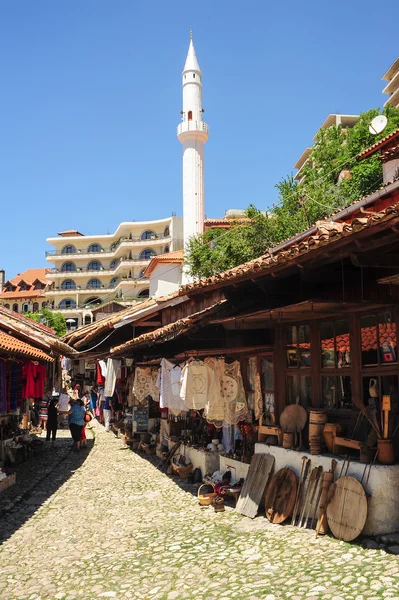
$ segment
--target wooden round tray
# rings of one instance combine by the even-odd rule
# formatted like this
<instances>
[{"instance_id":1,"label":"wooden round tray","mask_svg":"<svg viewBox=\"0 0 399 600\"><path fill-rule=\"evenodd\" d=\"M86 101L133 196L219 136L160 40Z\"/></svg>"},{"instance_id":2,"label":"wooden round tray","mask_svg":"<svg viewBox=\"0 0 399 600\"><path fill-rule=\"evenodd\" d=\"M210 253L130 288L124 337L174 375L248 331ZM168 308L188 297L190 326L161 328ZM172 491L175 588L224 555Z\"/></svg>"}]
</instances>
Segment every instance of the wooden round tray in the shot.
<instances>
[{"instance_id":1,"label":"wooden round tray","mask_svg":"<svg viewBox=\"0 0 399 600\"><path fill-rule=\"evenodd\" d=\"M351 541L358 537L364 528L367 517L367 500L365 492L360 482L352 476L344 476L337 480L334 496L327 508L327 518L329 526L334 536L339 539L345 541Z\"/></svg>"},{"instance_id":2,"label":"wooden round tray","mask_svg":"<svg viewBox=\"0 0 399 600\"><path fill-rule=\"evenodd\" d=\"M284 522L292 513L295 502L297 486L297 480L293 471L288 468L283 468L276 473L272 479L266 493L265 500L265 510L266 516L271 523L278 524Z\"/></svg>"}]
</instances>

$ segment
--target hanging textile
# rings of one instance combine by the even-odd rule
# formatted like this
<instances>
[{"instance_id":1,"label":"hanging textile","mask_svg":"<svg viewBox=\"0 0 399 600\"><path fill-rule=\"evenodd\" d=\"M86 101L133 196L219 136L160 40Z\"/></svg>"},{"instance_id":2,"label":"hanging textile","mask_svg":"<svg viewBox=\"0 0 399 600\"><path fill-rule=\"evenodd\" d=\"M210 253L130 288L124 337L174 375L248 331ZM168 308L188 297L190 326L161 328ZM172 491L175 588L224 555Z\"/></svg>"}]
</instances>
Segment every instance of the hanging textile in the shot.
<instances>
[{"instance_id":1,"label":"hanging textile","mask_svg":"<svg viewBox=\"0 0 399 600\"><path fill-rule=\"evenodd\" d=\"M225 362L223 358L210 358L205 358L204 363L207 367L210 374L207 399L205 406L204 415L208 422L212 423L217 427L221 427L225 417L225 399L222 393L222 381L225 371Z\"/></svg>"},{"instance_id":2,"label":"hanging textile","mask_svg":"<svg viewBox=\"0 0 399 600\"><path fill-rule=\"evenodd\" d=\"M121 361L114 359L107 359L107 369L105 381L104 391L105 397L112 397L114 393L118 374L118 371L120 367Z\"/></svg>"},{"instance_id":3,"label":"hanging textile","mask_svg":"<svg viewBox=\"0 0 399 600\"><path fill-rule=\"evenodd\" d=\"M105 378L102 373L101 367L99 361L96 365L96 381L97 385L99 385L104 386L105 382Z\"/></svg>"},{"instance_id":4,"label":"hanging textile","mask_svg":"<svg viewBox=\"0 0 399 600\"><path fill-rule=\"evenodd\" d=\"M6 375L6 365L5 361L0 359L0 413L3 413L7 411L7 396Z\"/></svg>"},{"instance_id":5,"label":"hanging textile","mask_svg":"<svg viewBox=\"0 0 399 600\"><path fill-rule=\"evenodd\" d=\"M255 419L260 419L263 414L263 400L261 384L261 380L260 373L257 372L255 375L254 388L254 405Z\"/></svg>"},{"instance_id":6,"label":"hanging textile","mask_svg":"<svg viewBox=\"0 0 399 600\"><path fill-rule=\"evenodd\" d=\"M234 432L235 426L231 425L223 425L223 428L222 441L224 449L227 454L234 451Z\"/></svg>"},{"instance_id":7,"label":"hanging textile","mask_svg":"<svg viewBox=\"0 0 399 600\"><path fill-rule=\"evenodd\" d=\"M149 394L155 401L159 402L159 390L156 385L158 373L157 370L150 367L137 367L135 373L133 389L134 394L138 402L142 403Z\"/></svg>"},{"instance_id":8,"label":"hanging textile","mask_svg":"<svg viewBox=\"0 0 399 600\"><path fill-rule=\"evenodd\" d=\"M209 368L204 362L196 360L192 360L185 365L182 370L182 381L180 395L185 404L187 409L199 410L205 408L208 396L208 392L210 384L210 379L212 374Z\"/></svg>"},{"instance_id":9,"label":"hanging textile","mask_svg":"<svg viewBox=\"0 0 399 600\"><path fill-rule=\"evenodd\" d=\"M42 398L44 394L46 375L46 367L43 365L33 361L30 361L23 366L23 376L25 379L25 385L23 391L23 398Z\"/></svg>"},{"instance_id":10,"label":"hanging textile","mask_svg":"<svg viewBox=\"0 0 399 600\"><path fill-rule=\"evenodd\" d=\"M20 398L19 394L20 390L20 384L19 386L21 380L20 375L20 366L16 363L11 364L10 381L10 396L9 394L10 401L10 405L9 407L11 411L16 411L18 407Z\"/></svg>"},{"instance_id":11,"label":"hanging textile","mask_svg":"<svg viewBox=\"0 0 399 600\"><path fill-rule=\"evenodd\" d=\"M225 365L225 373L222 379L222 394L225 400L225 424L235 424L242 420L246 419L248 415L248 411L244 388L239 361L234 361L233 363Z\"/></svg>"},{"instance_id":12,"label":"hanging textile","mask_svg":"<svg viewBox=\"0 0 399 600\"><path fill-rule=\"evenodd\" d=\"M156 384L159 392L160 409L168 409L171 414L177 417L187 410L183 400L180 396L180 390L181 370L180 366L176 365L165 359L162 359L159 370Z\"/></svg>"}]
</instances>

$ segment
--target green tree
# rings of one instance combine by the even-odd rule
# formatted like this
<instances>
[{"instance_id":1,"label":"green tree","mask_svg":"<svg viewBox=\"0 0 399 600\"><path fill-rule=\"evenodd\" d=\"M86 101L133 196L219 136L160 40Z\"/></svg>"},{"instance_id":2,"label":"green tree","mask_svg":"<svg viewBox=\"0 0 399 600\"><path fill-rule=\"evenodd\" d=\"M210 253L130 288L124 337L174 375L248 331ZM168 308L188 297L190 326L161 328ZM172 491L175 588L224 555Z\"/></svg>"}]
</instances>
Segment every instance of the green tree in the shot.
<instances>
[{"instance_id":1,"label":"green tree","mask_svg":"<svg viewBox=\"0 0 399 600\"><path fill-rule=\"evenodd\" d=\"M357 157L359 153L393 131L399 128L399 109L387 106L382 112L388 119L387 127L377 137L369 133L369 122L380 113L378 109L373 109L360 115L355 125L344 130L341 125L319 130L316 141L308 160L303 169L303 178L300 184L290 175L286 176L276 185L279 195L278 205L269 213L262 212L251 205L247 211L247 217L251 220L246 223L236 222L227 230L212 229L190 240L187 248L185 261L190 275L196 278L208 277L257 257L264 253L269 247L286 239L305 229L321 219L350 204L357 199L370 194L381 186L382 178L382 166L377 154L358 162Z\"/></svg>"},{"instance_id":2,"label":"green tree","mask_svg":"<svg viewBox=\"0 0 399 600\"><path fill-rule=\"evenodd\" d=\"M47 309L42 309L38 312L30 313L22 313L27 317L36 322L44 324L51 329L55 330L57 336L61 337L65 335L67 331L66 320L62 313L58 312L53 312Z\"/></svg>"}]
</instances>

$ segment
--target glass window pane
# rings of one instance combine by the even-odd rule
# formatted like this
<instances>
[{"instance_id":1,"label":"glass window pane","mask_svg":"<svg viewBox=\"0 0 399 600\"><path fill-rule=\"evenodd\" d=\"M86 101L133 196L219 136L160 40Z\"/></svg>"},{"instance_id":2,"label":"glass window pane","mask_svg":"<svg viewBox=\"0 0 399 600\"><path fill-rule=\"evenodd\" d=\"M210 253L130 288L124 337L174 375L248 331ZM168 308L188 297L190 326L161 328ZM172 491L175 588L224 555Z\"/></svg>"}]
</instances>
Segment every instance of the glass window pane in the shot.
<instances>
[{"instance_id":1,"label":"glass window pane","mask_svg":"<svg viewBox=\"0 0 399 600\"><path fill-rule=\"evenodd\" d=\"M384 313L380 313L378 316L379 341L380 357L381 364L397 362L396 324L395 319L391 311L385 311Z\"/></svg>"},{"instance_id":2,"label":"glass window pane","mask_svg":"<svg viewBox=\"0 0 399 600\"><path fill-rule=\"evenodd\" d=\"M336 378L333 376L326 377L322 377L322 406L325 408L335 408L336 404L337 393L336 384Z\"/></svg>"},{"instance_id":3,"label":"glass window pane","mask_svg":"<svg viewBox=\"0 0 399 600\"><path fill-rule=\"evenodd\" d=\"M349 321L345 319L335 321L335 343L337 367L339 368L343 367L350 366L351 362L350 355L350 340L349 325Z\"/></svg>"},{"instance_id":4,"label":"glass window pane","mask_svg":"<svg viewBox=\"0 0 399 600\"><path fill-rule=\"evenodd\" d=\"M348 409L352 408L351 378L349 376L341 377L343 376L322 377L322 407L333 409L347 408Z\"/></svg>"},{"instance_id":5,"label":"glass window pane","mask_svg":"<svg viewBox=\"0 0 399 600\"><path fill-rule=\"evenodd\" d=\"M365 366L378 365L377 340L377 323L376 318L373 314L369 316L361 317L361 337L362 359L362 365Z\"/></svg>"},{"instance_id":6,"label":"glass window pane","mask_svg":"<svg viewBox=\"0 0 399 600\"><path fill-rule=\"evenodd\" d=\"M310 376L300 376L300 404L305 407L312 407L312 380Z\"/></svg>"},{"instance_id":7,"label":"glass window pane","mask_svg":"<svg viewBox=\"0 0 399 600\"><path fill-rule=\"evenodd\" d=\"M298 327L299 359L301 367L310 367L311 362L310 353L310 325L302 325Z\"/></svg>"},{"instance_id":8,"label":"glass window pane","mask_svg":"<svg viewBox=\"0 0 399 600\"><path fill-rule=\"evenodd\" d=\"M287 377L287 404L295 404L296 402L296 398L299 394L299 377L296 375L290 375L288 376Z\"/></svg>"},{"instance_id":9,"label":"glass window pane","mask_svg":"<svg viewBox=\"0 0 399 600\"><path fill-rule=\"evenodd\" d=\"M334 327L332 322L325 322L321 324L320 332L321 334L322 366L323 368L330 367L335 367L335 356L334 333Z\"/></svg>"},{"instance_id":10,"label":"glass window pane","mask_svg":"<svg viewBox=\"0 0 399 600\"><path fill-rule=\"evenodd\" d=\"M286 331L287 337L287 367L298 367L297 346L298 341L297 338L297 330L296 326L290 326L292 327L287 327Z\"/></svg>"},{"instance_id":11,"label":"glass window pane","mask_svg":"<svg viewBox=\"0 0 399 600\"><path fill-rule=\"evenodd\" d=\"M274 415L275 409L274 386L274 373L273 362L271 358L265 357L261 357L261 366L262 388L264 403L265 408L267 413L273 413Z\"/></svg>"}]
</instances>

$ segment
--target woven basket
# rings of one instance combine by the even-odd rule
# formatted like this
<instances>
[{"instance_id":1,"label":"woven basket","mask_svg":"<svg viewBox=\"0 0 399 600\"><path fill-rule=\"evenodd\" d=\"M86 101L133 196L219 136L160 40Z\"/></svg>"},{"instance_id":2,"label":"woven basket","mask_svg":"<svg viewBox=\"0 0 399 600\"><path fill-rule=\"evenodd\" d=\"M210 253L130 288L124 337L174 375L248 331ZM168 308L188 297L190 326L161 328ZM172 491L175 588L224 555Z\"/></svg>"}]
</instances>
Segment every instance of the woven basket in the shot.
<instances>
[{"instance_id":1,"label":"woven basket","mask_svg":"<svg viewBox=\"0 0 399 600\"><path fill-rule=\"evenodd\" d=\"M191 473L193 469L193 464L191 463L185 466L180 466L172 462L171 461L171 465L173 472L178 474L181 480L182 479L186 479Z\"/></svg>"},{"instance_id":2,"label":"woven basket","mask_svg":"<svg viewBox=\"0 0 399 600\"><path fill-rule=\"evenodd\" d=\"M202 506L207 506L211 505L214 499L217 495L215 491L214 485L210 483L205 483L200 486L198 490L198 496L199 504ZM201 489L207 486L211 486L213 491L205 493L201 493Z\"/></svg>"}]
</instances>

